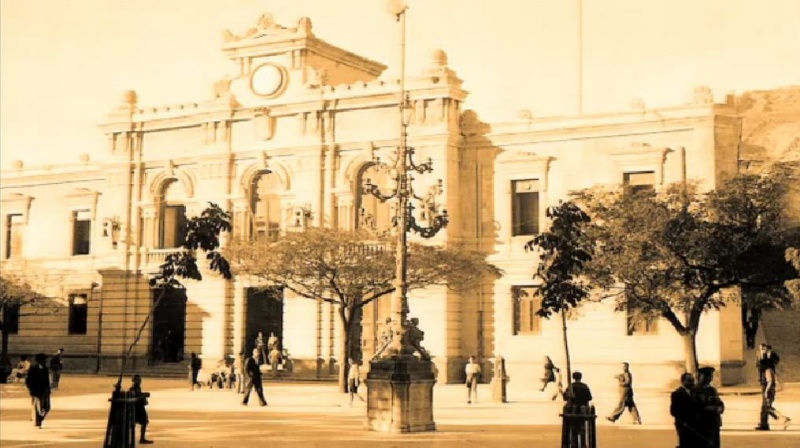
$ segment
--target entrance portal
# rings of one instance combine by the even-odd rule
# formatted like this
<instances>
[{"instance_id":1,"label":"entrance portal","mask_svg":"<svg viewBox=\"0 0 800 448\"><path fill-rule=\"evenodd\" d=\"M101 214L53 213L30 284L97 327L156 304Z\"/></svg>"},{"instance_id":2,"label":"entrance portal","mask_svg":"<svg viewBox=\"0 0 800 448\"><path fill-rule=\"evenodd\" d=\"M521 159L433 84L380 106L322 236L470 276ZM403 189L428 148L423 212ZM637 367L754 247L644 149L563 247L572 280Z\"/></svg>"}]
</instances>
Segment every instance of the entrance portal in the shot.
<instances>
[{"instance_id":1,"label":"entrance portal","mask_svg":"<svg viewBox=\"0 0 800 448\"><path fill-rule=\"evenodd\" d=\"M260 331L263 336L263 343L267 344L271 334L277 337L279 351L283 349L283 292L281 288L247 288L246 294L247 300L246 329L245 353L250 354L257 344L256 340Z\"/></svg>"},{"instance_id":2,"label":"entrance portal","mask_svg":"<svg viewBox=\"0 0 800 448\"><path fill-rule=\"evenodd\" d=\"M184 289L169 289L153 312L153 334L151 352L155 361L168 362L179 362L183 360L184 352L187 296ZM155 302L161 294L161 290L153 290Z\"/></svg>"}]
</instances>

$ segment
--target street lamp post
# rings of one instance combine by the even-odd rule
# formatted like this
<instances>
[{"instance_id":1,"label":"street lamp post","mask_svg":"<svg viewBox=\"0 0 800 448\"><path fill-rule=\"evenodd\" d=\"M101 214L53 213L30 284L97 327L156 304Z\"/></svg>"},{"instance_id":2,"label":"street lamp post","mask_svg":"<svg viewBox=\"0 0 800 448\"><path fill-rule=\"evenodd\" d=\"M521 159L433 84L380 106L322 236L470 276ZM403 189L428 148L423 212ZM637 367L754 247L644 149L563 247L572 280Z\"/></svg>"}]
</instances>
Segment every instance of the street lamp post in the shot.
<instances>
[{"instance_id":1,"label":"street lamp post","mask_svg":"<svg viewBox=\"0 0 800 448\"><path fill-rule=\"evenodd\" d=\"M391 297L391 311L390 336L371 362L368 378L367 427L372 430L401 433L436 430L432 409L434 379L430 357L419 345L419 329L408 318L409 311L407 291L408 233L414 231L426 238L432 237L448 224L448 216L445 209L440 213L434 197L442 192L441 180L424 199L414 195L411 172L423 174L432 171L432 159L418 165L414 160L414 149L407 145L408 124L405 112L408 107L408 99L405 84L406 5L400 0L390 1L390 11L400 23L401 30L400 51L401 55L399 104L400 134L395 159L391 165L394 169L395 190L390 194L383 194L378 187L366 180L364 190L385 201L393 198L396 202L396 216L397 236L395 290ZM412 199L421 200L426 225L421 225L415 217Z\"/></svg>"}]
</instances>

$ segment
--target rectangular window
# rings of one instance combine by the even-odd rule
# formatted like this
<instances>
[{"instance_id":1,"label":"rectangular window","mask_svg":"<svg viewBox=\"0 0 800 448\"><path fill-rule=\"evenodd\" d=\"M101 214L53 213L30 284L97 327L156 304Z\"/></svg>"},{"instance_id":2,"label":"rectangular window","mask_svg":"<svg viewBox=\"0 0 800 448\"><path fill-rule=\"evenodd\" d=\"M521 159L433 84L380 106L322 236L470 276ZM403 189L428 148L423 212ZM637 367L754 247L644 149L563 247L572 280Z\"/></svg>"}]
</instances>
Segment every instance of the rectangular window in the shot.
<instances>
[{"instance_id":1,"label":"rectangular window","mask_svg":"<svg viewBox=\"0 0 800 448\"><path fill-rule=\"evenodd\" d=\"M3 308L3 324L9 334L17 334L19 330L20 305L16 304L6 304Z\"/></svg>"},{"instance_id":2,"label":"rectangular window","mask_svg":"<svg viewBox=\"0 0 800 448\"><path fill-rule=\"evenodd\" d=\"M91 235L91 216L89 211L75 211L73 214L73 244L72 255L87 255L90 253Z\"/></svg>"},{"instance_id":3,"label":"rectangular window","mask_svg":"<svg viewBox=\"0 0 800 448\"><path fill-rule=\"evenodd\" d=\"M169 205L163 207L163 214L161 222L161 244L160 248L176 248L181 246L185 241L185 227L187 222L185 205Z\"/></svg>"},{"instance_id":4,"label":"rectangular window","mask_svg":"<svg viewBox=\"0 0 800 448\"><path fill-rule=\"evenodd\" d=\"M658 318L654 317L644 316L632 305L629 299L626 309L627 336L640 335L654 335L658 334Z\"/></svg>"},{"instance_id":5,"label":"rectangular window","mask_svg":"<svg viewBox=\"0 0 800 448\"><path fill-rule=\"evenodd\" d=\"M5 258L8 259L17 258L21 257L22 253L23 234L25 226L22 214L10 214L6 216L6 245Z\"/></svg>"},{"instance_id":6,"label":"rectangular window","mask_svg":"<svg viewBox=\"0 0 800 448\"><path fill-rule=\"evenodd\" d=\"M643 171L639 172L632 172L624 173L623 180L624 185L629 188L630 191L634 193L651 192L655 190L656 179L655 178L655 171Z\"/></svg>"},{"instance_id":7,"label":"rectangular window","mask_svg":"<svg viewBox=\"0 0 800 448\"><path fill-rule=\"evenodd\" d=\"M527 286L516 286L512 288L512 296L514 315L514 324L513 335L526 334L541 334L541 317L536 313L541 309L542 303L541 299L536 294L538 288Z\"/></svg>"},{"instance_id":8,"label":"rectangular window","mask_svg":"<svg viewBox=\"0 0 800 448\"><path fill-rule=\"evenodd\" d=\"M87 294L73 294L69 296L69 334L87 334L87 329L88 305Z\"/></svg>"},{"instance_id":9,"label":"rectangular window","mask_svg":"<svg viewBox=\"0 0 800 448\"><path fill-rule=\"evenodd\" d=\"M534 179L530 180L522 180L512 181L513 200L512 205L513 223L512 232L512 236L529 235L537 235L539 232L539 211L540 205L539 180Z\"/></svg>"}]
</instances>

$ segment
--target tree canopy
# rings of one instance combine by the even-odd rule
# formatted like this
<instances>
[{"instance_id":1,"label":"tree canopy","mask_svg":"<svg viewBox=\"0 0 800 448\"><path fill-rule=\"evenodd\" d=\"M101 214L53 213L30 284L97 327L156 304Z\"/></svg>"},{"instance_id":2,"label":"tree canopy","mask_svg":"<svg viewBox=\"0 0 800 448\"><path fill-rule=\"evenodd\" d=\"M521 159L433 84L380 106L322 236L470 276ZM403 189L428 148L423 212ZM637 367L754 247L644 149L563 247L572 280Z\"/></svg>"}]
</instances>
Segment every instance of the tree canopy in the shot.
<instances>
[{"instance_id":1,"label":"tree canopy","mask_svg":"<svg viewBox=\"0 0 800 448\"><path fill-rule=\"evenodd\" d=\"M592 260L593 242L586 233L586 229L591 221L590 217L576 204L570 201L561 203L557 206L547 208L546 215L550 220L550 229L538 235L526 245L526 249L532 250L538 253L540 260L534 277L542 282L540 287L536 290L543 302L537 314L548 319L552 313L560 313L562 318L562 328L567 368L567 382L571 382L571 364L567 332L566 313L570 309L578 306L582 300L588 297L592 288L583 276L587 264Z\"/></svg>"},{"instance_id":2,"label":"tree canopy","mask_svg":"<svg viewBox=\"0 0 800 448\"><path fill-rule=\"evenodd\" d=\"M346 371L354 349L351 341L356 315L364 306L395 291L396 266L394 241L365 233L323 228L310 228L303 232L288 233L277 240L232 240L223 251L237 275L254 277L264 286L280 286L300 297L327 302L336 305L341 324L339 386L346 392ZM407 283L408 291L435 285L445 285L454 289L466 290L479 284L482 278L493 278L500 273L497 268L486 262L484 254L460 248L411 243L408 252Z\"/></svg>"},{"instance_id":3,"label":"tree canopy","mask_svg":"<svg viewBox=\"0 0 800 448\"><path fill-rule=\"evenodd\" d=\"M792 300L786 282L797 278L798 272L786 259L787 250L798 245L797 230L786 217L786 177L779 169L763 175L739 175L724 182L714 191L702 193L696 183L669 184L662 192L598 188L582 192L577 198L594 219L588 233L597 243L596 254L588 269L593 280L616 296L618 310L635 310L641 319L664 317L680 335L687 336L687 368L693 371L698 367L694 341L704 311L721 308L731 298L726 292L733 287L753 288L761 294L748 294L759 308L788 306Z\"/></svg>"},{"instance_id":4,"label":"tree canopy","mask_svg":"<svg viewBox=\"0 0 800 448\"><path fill-rule=\"evenodd\" d=\"M393 241L364 233L322 228L311 228L304 232L289 233L275 241L263 240L232 240L223 251L233 265L235 273L255 277L268 284L279 285L302 297L321 300L342 306L363 306L394 291L395 265L395 247ZM445 285L456 289L473 287L481 276L496 276L500 271L485 261L485 255L470 250L412 243L409 249L407 282L409 291L435 285Z\"/></svg>"}]
</instances>

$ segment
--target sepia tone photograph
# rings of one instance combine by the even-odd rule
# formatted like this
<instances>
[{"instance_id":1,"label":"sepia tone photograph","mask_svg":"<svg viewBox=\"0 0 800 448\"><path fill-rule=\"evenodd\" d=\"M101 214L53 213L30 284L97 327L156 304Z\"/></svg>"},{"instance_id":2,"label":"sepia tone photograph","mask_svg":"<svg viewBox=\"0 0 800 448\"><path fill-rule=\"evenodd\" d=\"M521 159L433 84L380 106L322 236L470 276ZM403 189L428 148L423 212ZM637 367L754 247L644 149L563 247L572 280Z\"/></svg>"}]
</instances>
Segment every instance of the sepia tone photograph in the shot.
<instances>
[{"instance_id":1,"label":"sepia tone photograph","mask_svg":"<svg viewBox=\"0 0 800 448\"><path fill-rule=\"evenodd\" d=\"M800 0L0 0L0 447L344 447L781 448L800 444Z\"/></svg>"}]
</instances>

